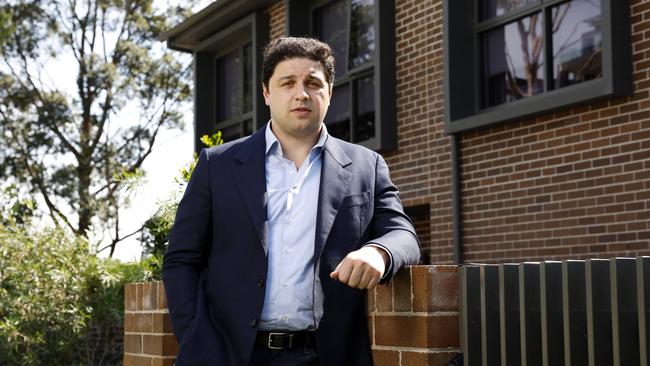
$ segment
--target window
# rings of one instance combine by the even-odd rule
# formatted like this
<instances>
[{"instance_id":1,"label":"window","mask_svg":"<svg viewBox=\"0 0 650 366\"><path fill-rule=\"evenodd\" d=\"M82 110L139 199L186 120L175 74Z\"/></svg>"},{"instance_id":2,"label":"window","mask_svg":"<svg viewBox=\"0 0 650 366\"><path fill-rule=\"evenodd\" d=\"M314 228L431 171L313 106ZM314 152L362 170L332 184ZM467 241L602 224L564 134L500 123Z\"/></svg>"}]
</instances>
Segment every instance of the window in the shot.
<instances>
[{"instance_id":1,"label":"window","mask_svg":"<svg viewBox=\"0 0 650 366\"><path fill-rule=\"evenodd\" d=\"M224 142L230 141L245 136L250 135L253 131L253 82L252 47L251 43L246 43L217 57L215 64L216 69L215 74L216 92L216 130L221 131Z\"/></svg>"},{"instance_id":2,"label":"window","mask_svg":"<svg viewBox=\"0 0 650 366\"><path fill-rule=\"evenodd\" d=\"M288 28L291 35L311 35L327 43L332 47L336 61L335 82L330 107L324 121L330 134L344 140L360 144L375 150L391 150L396 148L394 57L394 5L393 1L363 0L343 0L315 1L293 0L288 2Z\"/></svg>"},{"instance_id":3,"label":"window","mask_svg":"<svg viewBox=\"0 0 650 366\"><path fill-rule=\"evenodd\" d=\"M631 52L629 45L628 4L604 0L445 0L445 62L446 130L451 133L506 121L608 96L629 93L631 89Z\"/></svg>"},{"instance_id":4,"label":"window","mask_svg":"<svg viewBox=\"0 0 650 366\"><path fill-rule=\"evenodd\" d=\"M351 142L363 141L373 138L375 134L373 61L375 51L374 14L374 0L339 0L327 2L315 8L312 12L313 35L326 42L332 47L336 61L336 72L331 111L325 119L328 130L332 135Z\"/></svg>"},{"instance_id":5,"label":"window","mask_svg":"<svg viewBox=\"0 0 650 366\"><path fill-rule=\"evenodd\" d=\"M199 141L201 136L221 131L223 140L227 142L249 135L266 123L269 118L268 108L265 106L260 84L260 72L262 60L262 49L268 41L268 19L266 13L262 11L242 18L201 39L194 46L195 90L195 150L199 150L205 146Z\"/></svg>"}]
</instances>

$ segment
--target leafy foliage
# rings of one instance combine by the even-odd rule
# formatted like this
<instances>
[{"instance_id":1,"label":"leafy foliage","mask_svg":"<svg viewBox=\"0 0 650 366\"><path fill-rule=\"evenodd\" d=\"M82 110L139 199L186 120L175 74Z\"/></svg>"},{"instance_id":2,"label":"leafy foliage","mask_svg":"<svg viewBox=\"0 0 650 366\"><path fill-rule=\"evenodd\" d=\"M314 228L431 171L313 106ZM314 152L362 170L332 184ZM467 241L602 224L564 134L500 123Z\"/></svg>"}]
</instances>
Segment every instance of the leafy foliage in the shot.
<instances>
[{"instance_id":1,"label":"leafy foliage","mask_svg":"<svg viewBox=\"0 0 650 366\"><path fill-rule=\"evenodd\" d=\"M85 2L54 0L16 0L0 3L0 176L21 187L32 196L41 196L47 207L46 213L56 222L85 237L91 230L111 232L111 255L116 244L127 236L119 231L119 209L128 203L123 194L124 177L138 175L140 168L152 149L161 129L180 127L185 102L191 97L190 58L178 59L156 39L187 15L195 1L183 2L185 8L177 7L162 11L154 8L152 0L92 0ZM75 72L74 93L52 82L52 63L59 62Z\"/></svg>"},{"instance_id":2,"label":"leafy foliage","mask_svg":"<svg viewBox=\"0 0 650 366\"><path fill-rule=\"evenodd\" d=\"M125 283L150 280L152 276L146 264L135 263L125 264L108 259L99 259L92 250L86 239L78 236L63 227L40 228L32 222L31 210L20 209L31 205L18 196L15 189L10 188L0 193L0 256L0 365L120 365L123 351L123 287Z\"/></svg>"},{"instance_id":3,"label":"leafy foliage","mask_svg":"<svg viewBox=\"0 0 650 366\"><path fill-rule=\"evenodd\" d=\"M137 263L125 264L108 259L99 259L91 252L87 241L63 228L31 229L14 225L0 224L0 365L121 365L123 333L123 287L125 283L149 280L150 276L142 265Z\"/></svg>"},{"instance_id":4,"label":"leafy foliage","mask_svg":"<svg viewBox=\"0 0 650 366\"><path fill-rule=\"evenodd\" d=\"M149 259L147 264L156 278L160 278L160 274L162 263L162 258L165 252L171 232L176 214L177 207L181 196L185 186L188 182L198 160L198 155L195 153L192 161L189 163L187 168L183 168L180 172L180 177L176 179L178 186L177 191L172 192L167 200L161 202L158 210L145 223L141 239L144 247L144 252ZM200 140L207 147L223 144L222 133L219 131L212 135L203 135Z\"/></svg>"}]
</instances>

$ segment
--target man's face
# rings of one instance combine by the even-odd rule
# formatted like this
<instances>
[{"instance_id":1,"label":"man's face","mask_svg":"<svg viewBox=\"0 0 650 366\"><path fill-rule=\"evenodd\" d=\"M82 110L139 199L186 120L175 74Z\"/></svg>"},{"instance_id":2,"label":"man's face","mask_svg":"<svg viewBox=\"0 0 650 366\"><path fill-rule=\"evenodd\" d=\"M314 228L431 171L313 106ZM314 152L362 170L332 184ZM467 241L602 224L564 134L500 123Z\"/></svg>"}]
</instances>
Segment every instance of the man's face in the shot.
<instances>
[{"instance_id":1,"label":"man's face","mask_svg":"<svg viewBox=\"0 0 650 366\"><path fill-rule=\"evenodd\" d=\"M319 62L304 58L296 58L283 61L277 64L268 84L268 88L264 85L263 90L265 102L270 108L273 130L277 137L288 136L295 138L312 138L320 132L320 128L330 103L331 93L331 87L326 81L322 66Z\"/></svg>"}]
</instances>

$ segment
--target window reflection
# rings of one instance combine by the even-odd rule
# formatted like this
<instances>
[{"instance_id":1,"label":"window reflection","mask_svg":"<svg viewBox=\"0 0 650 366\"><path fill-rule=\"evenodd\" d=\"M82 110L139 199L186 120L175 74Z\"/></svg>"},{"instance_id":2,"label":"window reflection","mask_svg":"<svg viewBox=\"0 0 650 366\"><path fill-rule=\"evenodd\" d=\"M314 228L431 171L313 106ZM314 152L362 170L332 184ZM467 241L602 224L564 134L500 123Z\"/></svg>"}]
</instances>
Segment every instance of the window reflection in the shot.
<instances>
[{"instance_id":1,"label":"window reflection","mask_svg":"<svg viewBox=\"0 0 650 366\"><path fill-rule=\"evenodd\" d=\"M244 69L243 72L243 113L249 112L253 110L252 101L252 90L253 86L252 67L252 47L250 43L243 48Z\"/></svg>"},{"instance_id":2,"label":"window reflection","mask_svg":"<svg viewBox=\"0 0 650 366\"><path fill-rule=\"evenodd\" d=\"M232 141L242 137L242 127L240 123L236 123L236 124L221 129L223 142L227 142Z\"/></svg>"},{"instance_id":3,"label":"window reflection","mask_svg":"<svg viewBox=\"0 0 650 366\"><path fill-rule=\"evenodd\" d=\"M241 62L239 55L239 50L236 50L220 58L217 63L218 102L218 117L220 121L226 120L231 118L238 114L238 110L237 105L239 101L238 95L239 83L239 69Z\"/></svg>"},{"instance_id":4,"label":"window reflection","mask_svg":"<svg viewBox=\"0 0 650 366\"><path fill-rule=\"evenodd\" d=\"M362 78L357 81L357 107L356 130L356 140L363 141L375 137L375 114L374 93L375 89L374 84L374 78L370 76L368 77Z\"/></svg>"},{"instance_id":5,"label":"window reflection","mask_svg":"<svg viewBox=\"0 0 650 366\"><path fill-rule=\"evenodd\" d=\"M318 38L329 44L333 51L336 62L336 69L335 76L340 77L346 74L347 56L348 33L347 14L346 9L347 1L335 1L319 8L314 12L315 31Z\"/></svg>"},{"instance_id":6,"label":"window reflection","mask_svg":"<svg viewBox=\"0 0 650 366\"><path fill-rule=\"evenodd\" d=\"M349 103L350 95L350 91L349 84L345 84L334 88L332 97L330 101L330 106L324 121L327 126L328 133L338 138L348 141L350 141L350 107Z\"/></svg>"},{"instance_id":7,"label":"window reflection","mask_svg":"<svg viewBox=\"0 0 650 366\"><path fill-rule=\"evenodd\" d=\"M542 20L540 12L531 16L524 18L487 32L482 37L484 65L482 90L484 106L492 106L534 95L544 91L543 68L543 43Z\"/></svg>"},{"instance_id":8,"label":"window reflection","mask_svg":"<svg viewBox=\"0 0 650 366\"><path fill-rule=\"evenodd\" d=\"M375 43L374 20L374 0L351 0L351 21L350 44L350 52L349 69L354 68L372 60L374 55Z\"/></svg>"},{"instance_id":9,"label":"window reflection","mask_svg":"<svg viewBox=\"0 0 650 366\"><path fill-rule=\"evenodd\" d=\"M553 52L553 83L555 88L559 88L588 80L594 79L602 76L601 46L602 42L602 21L600 0L574 0L552 8Z\"/></svg>"},{"instance_id":10,"label":"window reflection","mask_svg":"<svg viewBox=\"0 0 650 366\"><path fill-rule=\"evenodd\" d=\"M502 15L528 5L538 3L540 0L482 0L480 3L480 8L481 20L486 20L498 16Z\"/></svg>"},{"instance_id":11,"label":"window reflection","mask_svg":"<svg viewBox=\"0 0 650 366\"><path fill-rule=\"evenodd\" d=\"M360 142L373 138L375 133L374 92L374 74L369 75L374 64L376 42L375 25L375 0L340 0L328 2L313 11L313 22L314 36L328 43L333 50L336 61L336 85L334 89L329 111L325 119L328 130L333 136L352 142Z\"/></svg>"}]
</instances>

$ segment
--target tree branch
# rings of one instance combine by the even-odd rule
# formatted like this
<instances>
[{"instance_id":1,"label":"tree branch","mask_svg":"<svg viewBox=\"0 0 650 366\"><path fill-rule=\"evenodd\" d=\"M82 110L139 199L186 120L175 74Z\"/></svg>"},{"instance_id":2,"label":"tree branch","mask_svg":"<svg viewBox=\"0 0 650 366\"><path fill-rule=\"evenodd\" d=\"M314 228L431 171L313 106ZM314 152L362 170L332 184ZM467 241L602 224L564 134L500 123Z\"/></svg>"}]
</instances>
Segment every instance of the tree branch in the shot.
<instances>
[{"instance_id":1,"label":"tree branch","mask_svg":"<svg viewBox=\"0 0 650 366\"><path fill-rule=\"evenodd\" d=\"M14 137L14 142L24 158L24 164L27 171L31 178L31 181L35 186L45 201L50 213L50 216L56 225L60 225L58 223L57 216L73 231L76 233L77 229L71 224L67 218L56 206L50 198L48 193L43 183L43 177L35 172L32 168L33 164L29 161L30 154L26 150L26 149L18 139L19 134L13 129L11 129Z\"/></svg>"},{"instance_id":2,"label":"tree branch","mask_svg":"<svg viewBox=\"0 0 650 366\"><path fill-rule=\"evenodd\" d=\"M15 70L13 66L5 58L5 64L7 65L15 79L21 86L21 87L27 91L33 91L36 95L38 100L45 106L46 102L39 88L34 83L28 70L26 58L22 51L19 48L18 53L22 59L23 63L23 71L29 84L31 85L31 89L26 85L22 81L19 74ZM69 140L58 128L54 123L45 123L45 126L53 132L61 141L61 142L75 157L79 157L79 152L72 144Z\"/></svg>"},{"instance_id":3,"label":"tree branch","mask_svg":"<svg viewBox=\"0 0 650 366\"><path fill-rule=\"evenodd\" d=\"M110 248L115 248L117 244L121 241L122 241L139 233L144 230L145 226L144 223L142 226L133 232L126 235L122 237L119 237L113 238L111 243L105 246L98 250L98 253Z\"/></svg>"}]
</instances>

